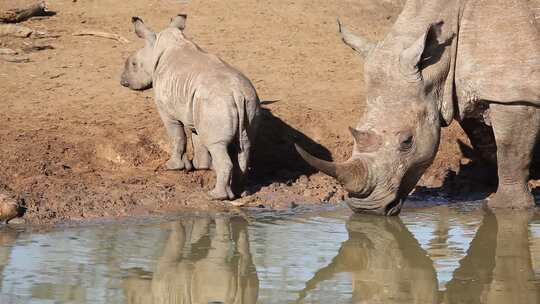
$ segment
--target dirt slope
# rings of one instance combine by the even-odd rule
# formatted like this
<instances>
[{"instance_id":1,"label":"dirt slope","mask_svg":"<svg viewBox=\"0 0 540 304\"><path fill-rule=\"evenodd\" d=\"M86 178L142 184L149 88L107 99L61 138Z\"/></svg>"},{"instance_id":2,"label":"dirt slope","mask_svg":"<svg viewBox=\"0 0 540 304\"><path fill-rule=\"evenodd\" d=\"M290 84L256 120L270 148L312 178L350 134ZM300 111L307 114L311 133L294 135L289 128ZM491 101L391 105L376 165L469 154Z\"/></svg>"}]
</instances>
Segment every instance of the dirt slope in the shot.
<instances>
[{"instance_id":1,"label":"dirt slope","mask_svg":"<svg viewBox=\"0 0 540 304\"><path fill-rule=\"evenodd\" d=\"M338 201L343 194L335 182L319 173L315 174L301 161L293 150L292 143L298 141L320 156L342 160L350 153L352 141L347 133L347 126L356 124L363 112L362 60L341 43L336 31L335 20L337 16L353 28L373 39L381 38L399 13L401 1L373 1L302 0L284 1L216 0L194 1L170 0L137 0L127 1L105 0L49 0L48 5L54 16L26 21L22 25L60 37L39 39L0 37L0 46L19 50L31 60L25 64L0 61L0 114L0 180L25 198L29 208L26 217L32 223L47 223L93 217L108 217L176 211L186 209L228 208L226 204L208 201L204 193L211 188L214 178L212 172L165 172L158 167L167 159L165 132L154 108L151 91L135 92L119 86L119 77L124 59L142 44L132 32L130 16L141 16L154 30L162 29L173 15L184 12L189 15L186 34L203 48L218 55L244 72L254 83L262 100L266 101L262 130L256 147L250 189L255 193L238 201L249 206L287 207L293 202ZM448 168L456 169L460 159L455 139L461 132L454 126L445 132L441 154L422 182L428 185L439 186ZM96 30L119 34L130 40L127 44L102 38L71 36L79 30ZM7 0L0 3L0 9L32 2ZM37 46L52 46L38 52L30 46Z\"/></svg>"}]
</instances>

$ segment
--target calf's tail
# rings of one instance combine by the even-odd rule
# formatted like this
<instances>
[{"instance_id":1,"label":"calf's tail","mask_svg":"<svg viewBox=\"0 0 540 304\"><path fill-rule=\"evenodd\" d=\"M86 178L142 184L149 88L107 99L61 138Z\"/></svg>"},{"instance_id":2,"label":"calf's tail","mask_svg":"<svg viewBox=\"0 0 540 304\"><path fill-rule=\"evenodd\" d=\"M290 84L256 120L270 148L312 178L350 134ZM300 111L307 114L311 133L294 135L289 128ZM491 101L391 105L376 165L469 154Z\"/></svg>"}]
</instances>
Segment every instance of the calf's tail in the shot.
<instances>
[{"instance_id":1,"label":"calf's tail","mask_svg":"<svg viewBox=\"0 0 540 304\"><path fill-rule=\"evenodd\" d=\"M234 100L235 100L238 117L238 135L239 147L242 152L246 151L249 147L248 127L250 122L247 116L247 109L246 111L247 102L244 96L235 96Z\"/></svg>"}]
</instances>

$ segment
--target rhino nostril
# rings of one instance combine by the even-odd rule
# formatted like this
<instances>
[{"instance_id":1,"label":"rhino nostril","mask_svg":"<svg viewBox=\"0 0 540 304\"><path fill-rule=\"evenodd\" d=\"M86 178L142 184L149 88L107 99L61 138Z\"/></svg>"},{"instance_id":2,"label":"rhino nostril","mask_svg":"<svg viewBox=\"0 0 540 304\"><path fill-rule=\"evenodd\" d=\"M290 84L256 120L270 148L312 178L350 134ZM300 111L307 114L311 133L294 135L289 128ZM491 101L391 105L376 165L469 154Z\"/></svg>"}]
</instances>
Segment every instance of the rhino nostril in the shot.
<instances>
[{"instance_id":1,"label":"rhino nostril","mask_svg":"<svg viewBox=\"0 0 540 304\"><path fill-rule=\"evenodd\" d=\"M120 84L125 87L128 87L128 83L125 79L121 79Z\"/></svg>"}]
</instances>

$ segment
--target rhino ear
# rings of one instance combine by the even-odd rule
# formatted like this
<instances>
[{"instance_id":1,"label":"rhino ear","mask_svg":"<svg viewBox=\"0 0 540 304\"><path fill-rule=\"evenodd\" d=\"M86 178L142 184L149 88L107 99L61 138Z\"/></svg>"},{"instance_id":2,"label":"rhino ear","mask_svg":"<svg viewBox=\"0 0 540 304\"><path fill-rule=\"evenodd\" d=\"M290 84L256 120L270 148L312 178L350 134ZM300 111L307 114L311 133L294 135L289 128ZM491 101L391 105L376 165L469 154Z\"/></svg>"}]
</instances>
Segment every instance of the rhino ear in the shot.
<instances>
[{"instance_id":1,"label":"rhino ear","mask_svg":"<svg viewBox=\"0 0 540 304\"><path fill-rule=\"evenodd\" d=\"M365 59L371 51L371 50L375 48L375 44L362 37L357 35L352 32L340 22L339 17L337 20L338 25L338 29L341 34L342 40L344 43L356 51Z\"/></svg>"},{"instance_id":2,"label":"rhino ear","mask_svg":"<svg viewBox=\"0 0 540 304\"><path fill-rule=\"evenodd\" d=\"M180 14L172 18L171 19L171 23L170 21L169 27L177 28L182 31L185 29L186 22L187 18L187 15L185 14Z\"/></svg>"},{"instance_id":3,"label":"rhino ear","mask_svg":"<svg viewBox=\"0 0 540 304\"><path fill-rule=\"evenodd\" d=\"M435 23L431 23L424 33L410 46L402 51L399 57L399 68L404 77L410 82L416 82L422 80L421 69L422 56L427 46L431 41L438 42L438 39L441 35L443 22L440 21Z\"/></svg>"},{"instance_id":4,"label":"rhino ear","mask_svg":"<svg viewBox=\"0 0 540 304\"><path fill-rule=\"evenodd\" d=\"M137 17L132 17L132 22L134 26L135 32L138 37L146 40L148 43L152 44L154 43L156 38L156 34L150 29L146 26L141 18Z\"/></svg>"}]
</instances>

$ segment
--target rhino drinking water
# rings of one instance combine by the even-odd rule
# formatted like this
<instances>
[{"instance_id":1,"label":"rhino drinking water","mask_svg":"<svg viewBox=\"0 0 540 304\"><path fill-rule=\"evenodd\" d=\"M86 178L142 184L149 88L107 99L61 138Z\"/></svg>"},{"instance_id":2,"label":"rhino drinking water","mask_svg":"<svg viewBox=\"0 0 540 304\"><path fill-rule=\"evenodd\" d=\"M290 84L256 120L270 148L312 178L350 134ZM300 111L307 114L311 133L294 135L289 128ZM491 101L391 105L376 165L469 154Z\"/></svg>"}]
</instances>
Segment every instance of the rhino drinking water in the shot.
<instances>
[{"instance_id":1,"label":"rhino drinking water","mask_svg":"<svg viewBox=\"0 0 540 304\"><path fill-rule=\"evenodd\" d=\"M209 54L200 49L196 44L186 38L183 33L187 15L179 15L173 18L168 28L156 34L147 27L139 17L132 18L136 34L145 41L145 46L127 59L121 79L121 84L135 90L141 90L153 87L157 108L172 143L171 156L166 165L169 170L191 169L192 165L186 154L186 137L190 132L194 150L193 166L197 169L214 169L217 175L215 188L208 194L214 199L233 199L235 195L232 190L233 166L229 151L236 153L241 182L245 179L248 170L250 151L255 135L260 104L258 96L251 82L241 73L214 55Z\"/></svg>"},{"instance_id":2,"label":"rhino drinking water","mask_svg":"<svg viewBox=\"0 0 540 304\"><path fill-rule=\"evenodd\" d=\"M298 147L299 152L308 163L338 180L349 193L349 205L354 211L391 215L398 214L406 197L435 157L440 139L440 129L457 119L469 136L473 147L480 147L488 139L475 128L492 128L498 168L498 189L488 200L489 207L527 208L535 204L527 185L532 154L540 126L540 29L526 0L435 0L429 1L409 0L391 30L381 42L373 43L340 26L343 41L359 53L365 59L364 72L367 94L367 109L363 121L350 130L355 140L351 158L343 163L326 162L312 156Z\"/></svg>"}]
</instances>

